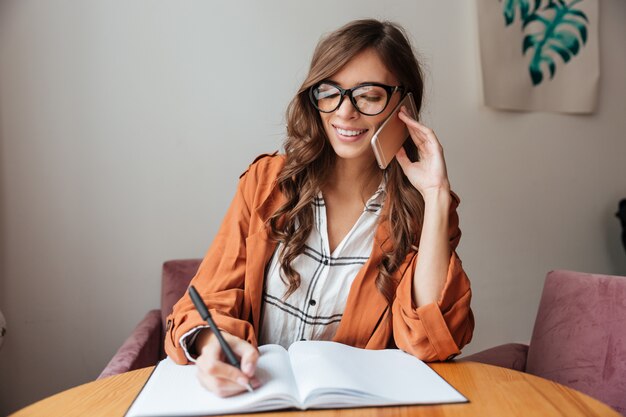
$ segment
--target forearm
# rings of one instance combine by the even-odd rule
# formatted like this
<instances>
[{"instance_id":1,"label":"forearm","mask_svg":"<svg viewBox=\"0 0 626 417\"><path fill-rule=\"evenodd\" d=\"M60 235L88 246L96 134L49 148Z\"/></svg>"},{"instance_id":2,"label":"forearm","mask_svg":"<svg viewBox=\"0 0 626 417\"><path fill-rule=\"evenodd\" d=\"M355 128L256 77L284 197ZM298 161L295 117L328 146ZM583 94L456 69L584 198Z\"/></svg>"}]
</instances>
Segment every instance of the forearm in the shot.
<instances>
[{"instance_id":1,"label":"forearm","mask_svg":"<svg viewBox=\"0 0 626 417\"><path fill-rule=\"evenodd\" d=\"M425 192L424 199L425 203L424 218L412 288L412 297L416 308L437 301L442 293L449 265L451 252L449 242L449 213L451 198L448 188L442 188Z\"/></svg>"}]
</instances>

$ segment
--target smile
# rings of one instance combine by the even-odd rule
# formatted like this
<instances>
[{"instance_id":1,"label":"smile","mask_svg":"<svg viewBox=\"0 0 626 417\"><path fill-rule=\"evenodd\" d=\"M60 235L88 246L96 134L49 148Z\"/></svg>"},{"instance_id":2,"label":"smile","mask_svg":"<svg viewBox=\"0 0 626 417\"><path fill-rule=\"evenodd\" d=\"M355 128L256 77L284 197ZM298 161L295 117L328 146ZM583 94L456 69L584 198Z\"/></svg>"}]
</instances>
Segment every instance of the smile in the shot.
<instances>
[{"instance_id":1,"label":"smile","mask_svg":"<svg viewBox=\"0 0 626 417\"><path fill-rule=\"evenodd\" d=\"M351 129L343 128L333 125L333 127L337 133L340 139L351 141L358 139L365 133L369 130L367 129Z\"/></svg>"},{"instance_id":2,"label":"smile","mask_svg":"<svg viewBox=\"0 0 626 417\"><path fill-rule=\"evenodd\" d=\"M337 127L336 128L337 130L341 135L346 136L356 136L361 134L368 130L367 129L359 130L347 130Z\"/></svg>"}]
</instances>

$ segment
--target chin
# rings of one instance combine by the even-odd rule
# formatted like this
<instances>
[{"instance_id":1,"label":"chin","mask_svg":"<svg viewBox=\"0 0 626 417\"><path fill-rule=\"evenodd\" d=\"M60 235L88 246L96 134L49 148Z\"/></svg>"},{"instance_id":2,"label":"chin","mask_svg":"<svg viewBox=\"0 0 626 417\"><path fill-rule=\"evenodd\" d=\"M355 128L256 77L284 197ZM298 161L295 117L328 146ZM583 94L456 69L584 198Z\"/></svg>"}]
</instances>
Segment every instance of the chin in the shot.
<instances>
[{"instance_id":1,"label":"chin","mask_svg":"<svg viewBox=\"0 0 626 417\"><path fill-rule=\"evenodd\" d=\"M331 147L332 147L337 157L341 159L348 160L356 160L369 159L373 160L375 159L373 151L371 147L369 138L361 143L359 143L359 146L354 146L354 144L347 145L343 143L331 143Z\"/></svg>"}]
</instances>

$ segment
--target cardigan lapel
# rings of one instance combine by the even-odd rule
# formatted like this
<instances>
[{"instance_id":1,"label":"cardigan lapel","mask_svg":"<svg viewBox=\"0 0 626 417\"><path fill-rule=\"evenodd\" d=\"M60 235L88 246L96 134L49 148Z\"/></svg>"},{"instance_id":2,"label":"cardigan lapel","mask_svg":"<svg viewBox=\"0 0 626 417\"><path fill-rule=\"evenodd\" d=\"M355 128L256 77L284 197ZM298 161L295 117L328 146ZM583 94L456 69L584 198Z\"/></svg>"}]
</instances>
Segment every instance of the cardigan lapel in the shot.
<instances>
[{"instance_id":1,"label":"cardigan lapel","mask_svg":"<svg viewBox=\"0 0 626 417\"><path fill-rule=\"evenodd\" d=\"M389 306L387 301L377 288L375 282L378 272L378 266L381 262L384 251L390 250L389 229L388 221L381 221L377 228L371 254L367 262L361 269L352 283L342 319L333 340L342 343L362 348L366 346ZM385 218L387 212L388 204L386 200L380 217Z\"/></svg>"},{"instance_id":2,"label":"cardigan lapel","mask_svg":"<svg viewBox=\"0 0 626 417\"><path fill-rule=\"evenodd\" d=\"M251 308L252 322L253 326L258 331L260 324L260 320L261 308L265 278L265 269L273 254L278 243L270 239L268 231L265 225L270 216L287 201L285 196L279 191L276 181L274 181L267 196L259 206L255 209L255 218L251 220L250 225L251 233L246 239L246 268L245 291L246 301Z\"/></svg>"},{"instance_id":3,"label":"cardigan lapel","mask_svg":"<svg viewBox=\"0 0 626 417\"><path fill-rule=\"evenodd\" d=\"M255 329L259 330L261 309L265 276L265 268L271 257L278 243L270 241L268 233L263 229L258 232L249 236L246 240L246 254L247 258L246 267L245 290L246 302L250 305L252 318L252 323Z\"/></svg>"}]
</instances>

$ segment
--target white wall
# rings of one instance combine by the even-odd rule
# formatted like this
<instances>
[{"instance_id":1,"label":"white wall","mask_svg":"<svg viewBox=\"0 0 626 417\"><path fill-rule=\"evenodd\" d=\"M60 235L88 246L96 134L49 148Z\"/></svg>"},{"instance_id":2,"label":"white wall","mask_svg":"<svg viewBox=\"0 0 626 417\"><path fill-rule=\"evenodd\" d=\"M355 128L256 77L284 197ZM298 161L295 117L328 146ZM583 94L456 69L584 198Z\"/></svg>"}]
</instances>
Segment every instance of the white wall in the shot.
<instances>
[{"instance_id":1,"label":"white wall","mask_svg":"<svg viewBox=\"0 0 626 417\"><path fill-rule=\"evenodd\" d=\"M626 256L619 243L619 224L614 216L619 198L626 197L626 48L626 1L601 0L601 90L597 114L586 116L496 111L483 107L474 2L398 1L226 1L218 2L6 0L0 4L0 308L7 317L10 332L0 355L0 415L51 394L95 378L144 313L159 306L160 266L165 259L203 256L233 193L237 178L256 154L279 148L284 133L284 109L304 76L313 49L320 35L356 17L392 18L407 28L426 63L428 76L424 120L434 128L444 145L453 187L461 196L460 217L464 234L459 251L474 287L475 339L465 352L472 352L503 342L529 340L545 273L554 267L626 275Z\"/></svg>"}]
</instances>

